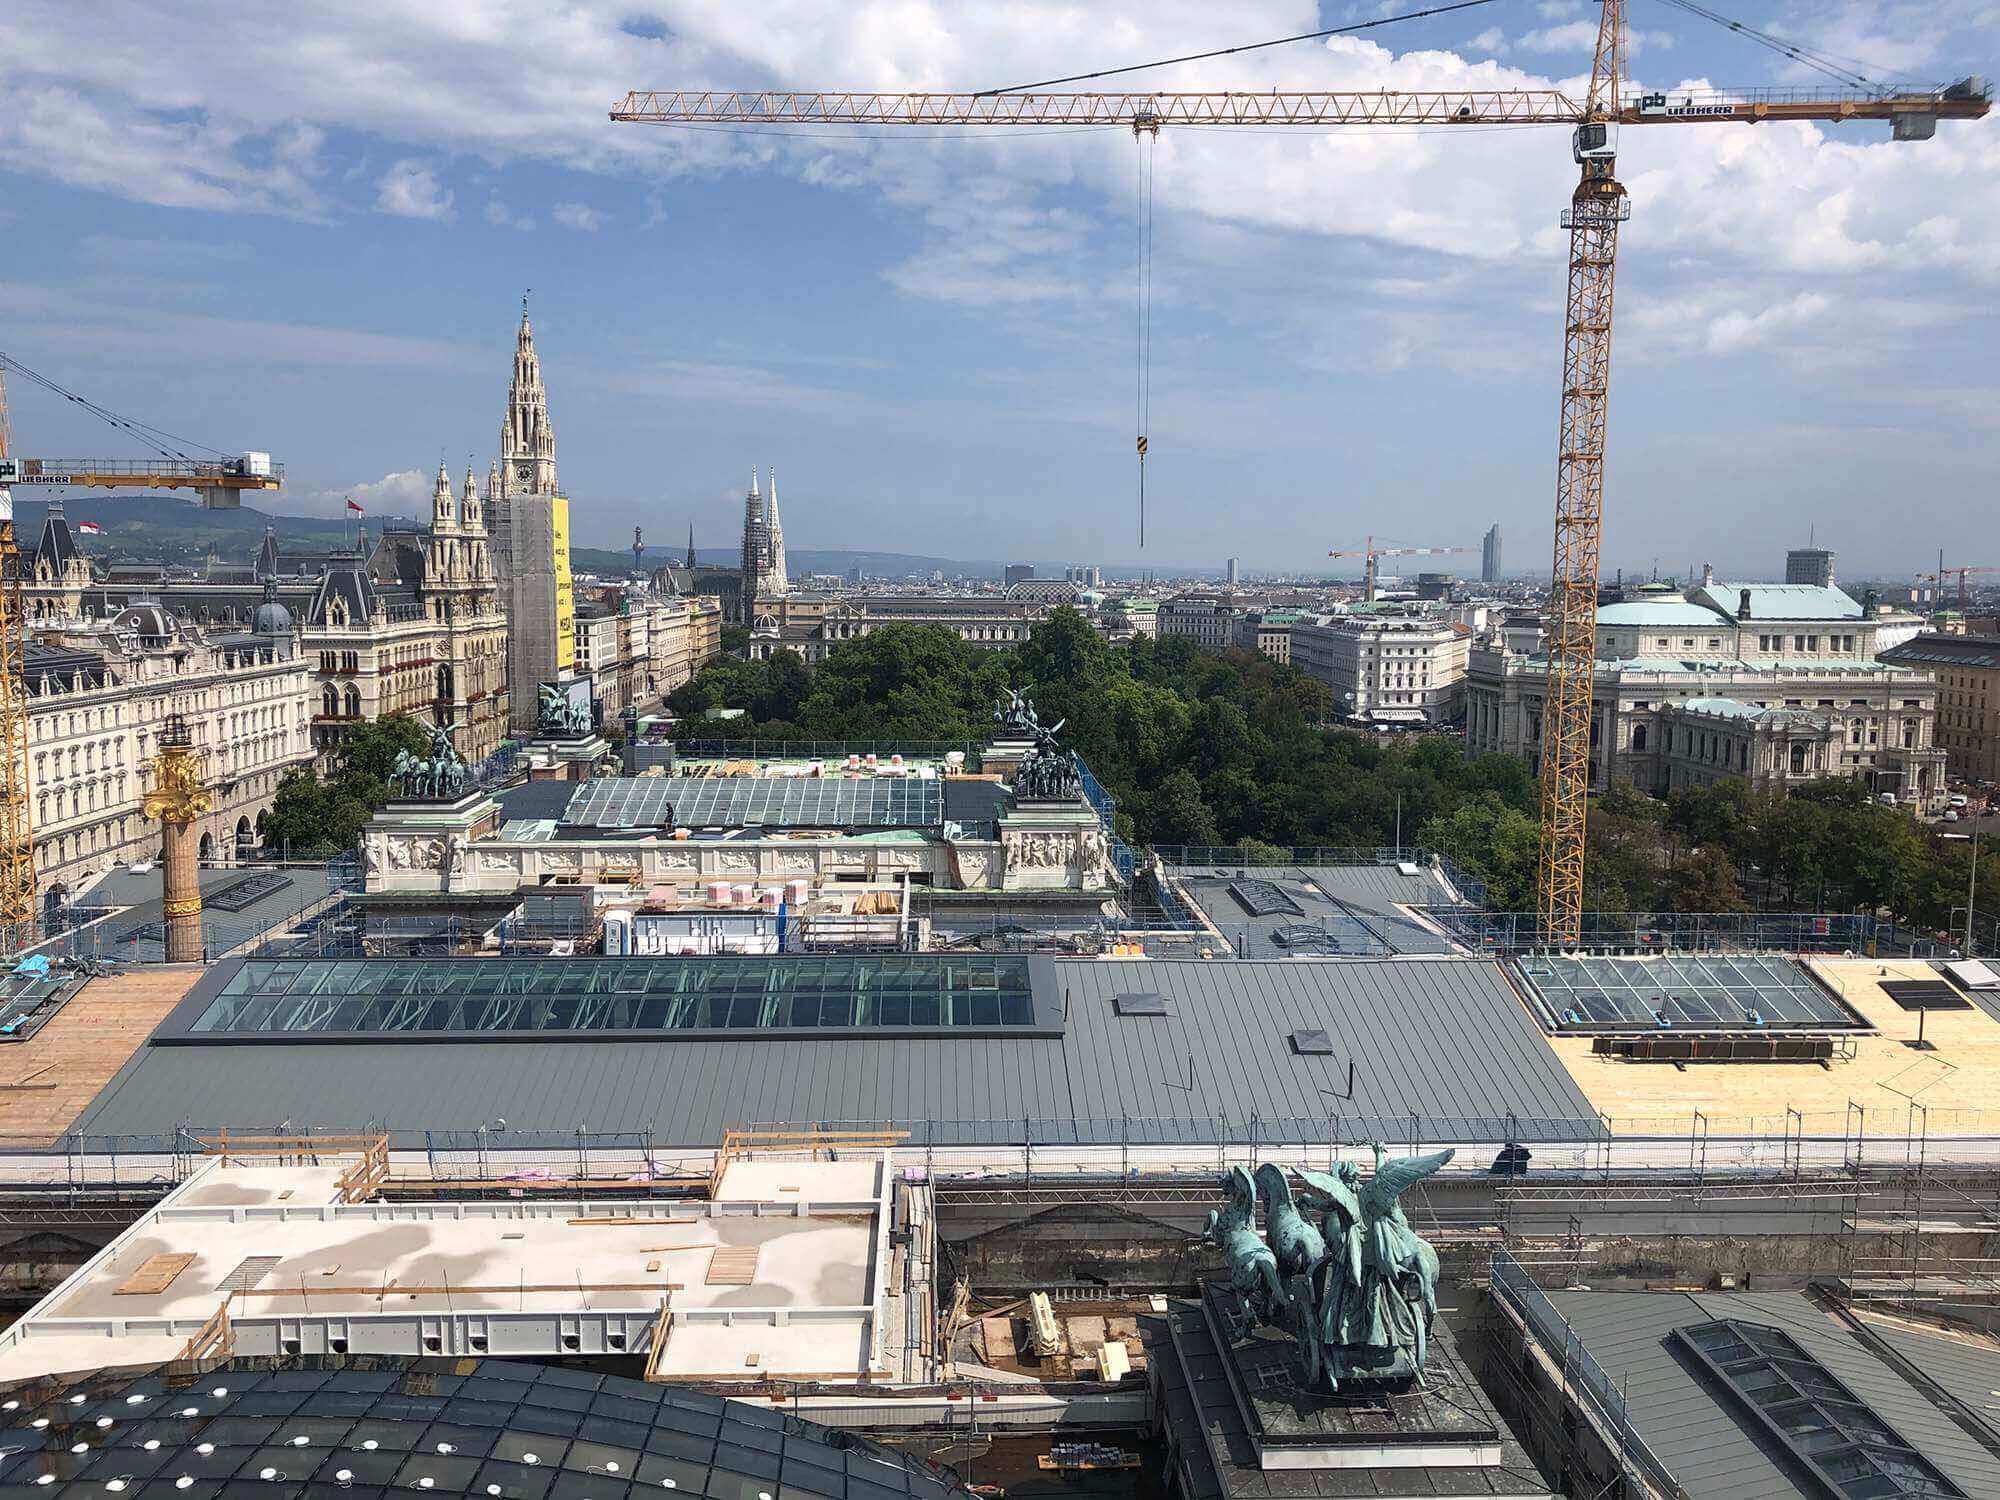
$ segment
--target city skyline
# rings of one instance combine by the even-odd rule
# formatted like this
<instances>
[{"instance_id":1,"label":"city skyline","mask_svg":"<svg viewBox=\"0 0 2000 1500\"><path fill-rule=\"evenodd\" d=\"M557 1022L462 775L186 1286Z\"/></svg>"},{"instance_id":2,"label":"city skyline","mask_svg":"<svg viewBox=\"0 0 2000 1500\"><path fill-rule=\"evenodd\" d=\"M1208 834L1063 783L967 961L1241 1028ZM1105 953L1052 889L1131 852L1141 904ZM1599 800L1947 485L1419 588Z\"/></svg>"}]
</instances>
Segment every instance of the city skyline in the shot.
<instances>
[{"instance_id":1,"label":"city skyline","mask_svg":"<svg viewBox=\"0 0 2000 1500\"><path fill-rule=\"evenodd\" d=\"M1139 551L1131 435L1134 146L1117 132L891 140L613 127L603 112L627 86L664 83L970 86L1261 38L1346 20L1340 8L1278 3L1217 17L1196 7L1107 12L1085 32L1079 7L924 13L927 24L884 29L868 7L721 18L693 6L578 8L561 24L464 6L437 18L394 17L395 35L307 17L327 56L356 60L338 84L314 70L256 68L302 40L230 5L195 6L169 30L29 3L0 23L25 83L0 145L15 230L10 351L114 408L224 447L269 449L290 469L273 511L331 514L350 493L373 511L420 514L437 455L487 468L517 298L530 285L580 543L617 548L630 534L731 536L749 461L785 470L792 546L1080 559L1163 569L1237 554L1256 573L1376 537L1472 547L1497 519L1515 572L1544 567L1552 490L1562 244L1554 221L1573 177L1564 132L1166 134L1159 149L1148 548ZM1810 529L1889 573L1934 566L1937 545L1974 529L1995 435L1978 352L1991 343L2000 148L1986 125L1943 125L1933 142L1891 147L1881 127L1630 130L1624 153L1635 209L1619 279L1605 571L1780 557ZM1549 0L1138 76L1149 86L1569 81L1587 64L1587 8ZM1981 71L1975 5L1756 12L1903 75ZM1778 61L1684 17L1635 17L1634 81L1787 82ZM93 451L108 441L63 404L12 391L18 452ZM1879 495L1924 492L1924 526L1882 526ZM158 65L235 48L250 84L207 67ZM399 39L423 66L381 60Z\"/></svg>"}]
</instances>

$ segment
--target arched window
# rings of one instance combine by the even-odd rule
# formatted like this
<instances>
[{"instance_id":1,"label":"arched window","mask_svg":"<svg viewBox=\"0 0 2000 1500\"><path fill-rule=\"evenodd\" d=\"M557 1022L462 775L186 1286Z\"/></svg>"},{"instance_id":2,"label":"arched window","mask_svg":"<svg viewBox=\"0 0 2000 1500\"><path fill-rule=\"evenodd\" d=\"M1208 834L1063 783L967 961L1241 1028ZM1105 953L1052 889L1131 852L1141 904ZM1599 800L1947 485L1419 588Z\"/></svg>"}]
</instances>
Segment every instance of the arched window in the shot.
<instances>
[{"instance_id":1,"label":"arched window","mask_svg":"<svg viewBox=\"0 0 2000 1500\"><path fill-rule=\"evenodd\" d=\"M1790 769L1793 774L1803 774L1807 768L1808 747L1803 742L1793 742L1790 747Z\"/></svg>"},{"instance_id":2,"label":"arched window","mask_svg":"<svg viewBox=\"0 0 2000 1500\"><path fill-rule=\"evenodd\" d=\"M339 701L337 689L331 684L327 684L323 689L322 696L322 712L325 717L332 717L337 716L339 712Z\"/></svg>"},{"instance_id":3,"label":"arched window","mask_svg":"<svg viewBox=\"0 0 2000 1500\"><path fill-rule=\"evenodd\" d=\"M1647 749L1648 737L1647 725L1641 724L1634 726L1632 733L1631 747L1634 752L1643 752Z\"/></svg>"},{"instance_id":4,"label":"arched window","mask_svg":"<svg viewBox=\"0 0 2000 1500\"><path fill-rule=\"evenodd\" d=\"M359 718L361 714L361 701L359 692L357 687L350 684L345 691L345 712L349 718Z\"/></svg>"}]
</instances>

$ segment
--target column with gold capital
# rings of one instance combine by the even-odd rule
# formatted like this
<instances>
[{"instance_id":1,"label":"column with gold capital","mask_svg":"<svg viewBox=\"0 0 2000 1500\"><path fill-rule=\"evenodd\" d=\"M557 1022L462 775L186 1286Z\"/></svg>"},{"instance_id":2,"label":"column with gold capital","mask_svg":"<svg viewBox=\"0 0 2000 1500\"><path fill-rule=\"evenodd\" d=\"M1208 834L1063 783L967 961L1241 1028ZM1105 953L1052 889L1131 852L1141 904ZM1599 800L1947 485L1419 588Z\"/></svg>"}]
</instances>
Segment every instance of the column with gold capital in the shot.
<instances>
[{"instance_id":1,"label":"column with gold capital","mask_svg":"<svg viewBox=\"0 0 2000 1500\"><path fill-rule=\"evenodd\" d=\"M195 749L184 717L170 713L162 729L159 750L154 762L154 786L143 801L144 816L161 820L163 831L163 908L167 962L199 962L203 956L201 917L202 905L194 823L214 809L213 797L202 783L200 752Z\"/></svg>"}]
</instances>

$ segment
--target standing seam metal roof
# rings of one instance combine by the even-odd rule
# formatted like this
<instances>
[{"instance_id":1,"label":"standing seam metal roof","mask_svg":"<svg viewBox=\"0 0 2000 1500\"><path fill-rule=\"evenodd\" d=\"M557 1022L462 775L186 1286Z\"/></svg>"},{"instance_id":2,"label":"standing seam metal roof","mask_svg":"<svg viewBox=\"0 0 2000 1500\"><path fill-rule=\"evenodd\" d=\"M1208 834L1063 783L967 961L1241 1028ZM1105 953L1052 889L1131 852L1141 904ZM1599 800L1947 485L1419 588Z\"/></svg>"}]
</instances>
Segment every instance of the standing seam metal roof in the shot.
<instances>
[{"instance_id":1,"label":"standing seam metal roof","mask_svg":"<svg viewBox=\"0 0 2000 1500\"><path fill-rule=\"evenodd\" d=\"M1818 1488L1795 1475L1775 1443L1751 1428L1724 1391L1713 1391L1666 1343L1671 1330L1721 1318L1781 1327L1970 1495L2000 1494L2000 1464L1829 1313L1800 1292L1691 1294L1634 1292L1555 1292L1550 1299L1612 1381L1624 1390L1640 1434L1690 1494L1729 1500L1817 1500ZM1955 1376L1976 1380L2000 1370L2000 1358L1935 1338L1907 1334L1923 1348L1905 1351L1924 1364L1940 1345L1953 1348Z\"/></svg>"},{"instance_id":2,"label":"standing seam metal roof","mask_svg":"<svg viewBox=\"0 0 2000 1500\"><path fill-rule=\"evenodd\" d=\"M1070 1009L1065 1036L868 1037L616 1040L231 1042L145 1046L105 1088L76 1125L84 1133L155 1134L187 1122L202 1127L269 1125L469 1131L500 1115L516 1129L652 1131L660 1144L714 1145L728 1126L775 1122L935 1123L935 1140L1016 1141L1030 1118L1039 1138L1119 1139L1124 1118L1198 1138L1250 1139L1250 1118L1259 1116L1258 1139L1285 1139L1285 1121L1323 1133L1331 1116L1398 1137L1412 1111L1425 1117L1426 1139L1586 1139L1599 1132L1597 1117L1495 964L1487 960L1067 961L1047 966ZM1153 990L1169 1000L1168 1017L1115 1017L1112 995ZM1335 1044L1332 1056L1295 1056L1288 1035L1298 1028L1324 1028ZM1355 1098L1344 1094L1349 1058L1355 1061ZM1188 1057L1195 1058L1195 1088L1187 1088Z\"/></svg>"}]
</instances>

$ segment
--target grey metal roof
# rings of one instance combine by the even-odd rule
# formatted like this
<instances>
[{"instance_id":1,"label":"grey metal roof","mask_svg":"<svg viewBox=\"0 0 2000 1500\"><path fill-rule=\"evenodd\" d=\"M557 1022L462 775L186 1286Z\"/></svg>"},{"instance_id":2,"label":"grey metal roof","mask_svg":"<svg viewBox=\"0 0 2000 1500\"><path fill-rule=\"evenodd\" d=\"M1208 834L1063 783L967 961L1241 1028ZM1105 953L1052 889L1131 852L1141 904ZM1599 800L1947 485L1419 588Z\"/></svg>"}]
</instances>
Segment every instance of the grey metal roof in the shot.
<instances>
[{"instance_id":1,"label":"grey metal roof","mask_svg":"<svg viewBox=\"0 0 2000 1500\"><path fill-rule=\"evenodd\" d=\"M1841 1322L1801 1292L1691 1294L1634 1292L1554 1292L1550 1299L1615 1385L1623 1389L1639 1433L1689 1493L1707 1500L1817 1500L1819 1489L1787 1466L1775 1444L1753 1431L1725 1392L1708 1390L1701 1377L1672 1351L1666 1338L1675 1328L1729 1318L1781 1327L1970 1495L2000 1494L2000 1464ZM1925 1337L1926 1346L1945 1342Z\"/></svg>"},{"instance_id":2,"label":"grey metal roof","mask_svg":"<svg viewBox=\"0 0 2000 1500\"><path fill-rule=\"evenodd\" d=\"M1282 1140L1407 1136L1414 1112L1425 1140L1587 1139L1600 1129L1596 1116L1495 964L1484 960L1227 962L1223 961L1058 961L1037 971L1069 1014L1063 1036L570 1041L345 1041L148 1044L102 1091L78 1123L83 1131L141 1135L194 1125L386 1126L400 1132L474 1128L500 1115L520 1129L652 1130L661 1144L712 1145L729 1126L781 1122L874 1122L919 1128L938 1141L1097 1140ZM1112 996L1141 990L1167 997L1168 1016L1116 1017ZM1325 1029L1335 1048L1329 1056L1295 1055L1289 1033L1302 1028ZM1343 1095L1352 1058L1355 1097Z\"/></svg>"},{"instance_id":3,"label":"grey metal roof","mask_svg":"<svg viewBox=\"0 0 2000 1500\"><path fill-rule=\"evenodd\" d=\"M1882 661L1905 665L1961 667L1991 670L2000 667L2000 639L1988 636L1954 636L1926 633L1879 652Z\"/></svg>"},{"instance_id":4,"label":"grey metal roof","mask_svg":"<svg viewBox=\"0 0 2000 1500\"><path fill-rule=\"evenodd\" d=\"M498 790L493 795L502 808L502 821L529 820L555 820L561 817L584 783L554 778L543 780L531 780Z\"/></svg>"},{"instance_id":5,"label":"grey metal roof","mask_svg":"<svg viewBox=\"0 0 2000 1500\"><path fill-rule=\"evenodd\" d=\"M1447 902L1451 895L1433 871L1421 867L1416 875L1403 875L1394 865L1346 865L1338 866L1178 866L1172 871L1215 926L1234 941L1237 933L1247 931L1246 958L1288 957L1283 948L1270 942L1270 933L1279 926L1302 921L1317 923L1326 914L1350 915L1374 939L1394 953L1446 953L1455 951L1449 940L1411 917L1402 907ZM1227 894L1229 881L1245 877L1278 882L1301 908L1301 914L1285 913L1272 917L1252 917ZM1381 952L1380 947L1362 946L1360 952Z\"/></svg>"}]
</instances>

